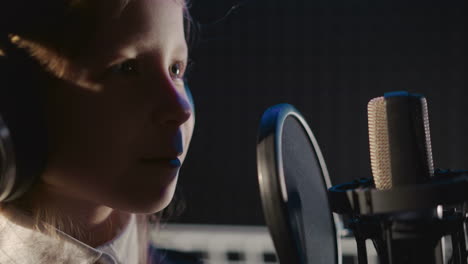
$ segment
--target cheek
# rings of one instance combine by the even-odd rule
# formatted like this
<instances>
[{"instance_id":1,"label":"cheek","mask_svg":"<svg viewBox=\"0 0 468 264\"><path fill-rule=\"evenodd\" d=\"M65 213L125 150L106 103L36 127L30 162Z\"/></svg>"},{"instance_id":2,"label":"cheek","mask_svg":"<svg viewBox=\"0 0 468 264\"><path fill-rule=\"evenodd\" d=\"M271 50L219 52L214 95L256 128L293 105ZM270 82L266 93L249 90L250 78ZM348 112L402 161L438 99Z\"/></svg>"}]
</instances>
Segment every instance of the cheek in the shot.
<instances>
[{"instance_id":1,"label":"cheek","mask_svg":"<svg viewBox=\"0 0 468 264\"><path fill-rule=\"evenodd\" d=\"M56 150L55 155L51 155L46 172L43 177L44 181L64 190L71 190L81 197L88 197L95 200L105 202L104 198L115 197L115 191L120 186L128 186L129 181L133 179L132 175L127 175L133 166L135 158L132 147L134 144L128 140L122 140L128 136L125 132L123 135L115 132L109 133L100 133L107 128L102 126L95 129L90 129L86 134L78 134L70 135L69 141L75 141Z\"/></svg>"},{"instance_id":2,"label":"cheek","mask_svg":"<svg viewBox=\"0 0 468 264\"><path fill-rule=\"evenodd\" d=\"M187 122L183 124L182 128L184 137L184 147L183 160L185 160L191 141L193 135L195 123L195 119L193 115L192 115L188 121L187 119Z\"/></svg>"},{"instance_id":3,"label":"cheek","mask_svg":"<svg viewBox=\"0 0 468 264\"><path fill-rule=\"evenodd\" d=\"M104 98L88 96L74 96L73 101L70 97L74 94L67 95L62 94L62 101L51 103L48 110L50 143L49 166L59 169L63 174L69 174L80 179L96 183L100 181L107 181L116 177L128 168L133 160L135 155L134 143L140 136L144 123L144 113L142 109L124 103L111 97Z\"/></svg>"},{"instance_id":4,"label":"cheek","mask_svg":"<svg viewBox=\"0 0 468 264\"><path fill-rule=\"evenodd\" d=\"M191 139L194 131L195 123L195 118L193 114L187 122L187 134L189 135L189 139Z\"/></svg>"}]
</instances>

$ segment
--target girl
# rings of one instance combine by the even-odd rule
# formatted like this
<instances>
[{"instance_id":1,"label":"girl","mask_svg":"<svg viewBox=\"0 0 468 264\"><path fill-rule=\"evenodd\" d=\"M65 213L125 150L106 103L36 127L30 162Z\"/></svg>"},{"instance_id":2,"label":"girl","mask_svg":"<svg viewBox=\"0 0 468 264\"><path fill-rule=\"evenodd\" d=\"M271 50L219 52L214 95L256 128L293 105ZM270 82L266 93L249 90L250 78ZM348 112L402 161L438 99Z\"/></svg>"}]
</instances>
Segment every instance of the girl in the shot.
<instances>
[{"instance_id":1,"label":"girl","mask_svg":"<svg viewBox=\"0 0 468 264\"><path fill-rule=\"evenodd\" d=\"M5 18L0 29L0 114L13 143L14 157L8 156L7 136L2 142L2 170L0 181L0 263L36 264L65 263L78 263L145 264L155 260L154 251L149 250L148 222L171 201L176 186L179 170L186 156L194 126L193 106L189 92L183 84L188 55L186 36L188 29L188 16L186 4L180 0L61 0L31 1L17 0L3 5L1 17ZM8 182L16 177L22 180L30 178L32 183L15 194L8 193ZM16 169L9 165L12 160L16 161Z\"/></svg>"}]
</instances>

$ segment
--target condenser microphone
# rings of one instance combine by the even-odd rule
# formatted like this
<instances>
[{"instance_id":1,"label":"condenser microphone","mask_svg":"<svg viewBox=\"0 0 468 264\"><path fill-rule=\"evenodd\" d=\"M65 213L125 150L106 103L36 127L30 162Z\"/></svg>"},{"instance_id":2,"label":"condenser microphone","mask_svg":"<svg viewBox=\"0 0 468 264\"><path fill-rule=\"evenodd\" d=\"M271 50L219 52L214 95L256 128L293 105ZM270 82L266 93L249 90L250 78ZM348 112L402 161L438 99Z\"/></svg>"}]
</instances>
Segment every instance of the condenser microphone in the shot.
<instances>
[{"instance_id":1,"label":"condenser microphone","mask_svg":"<svg viewBox=\"0 0 468 264\"><path fill-rule=\"evenodd\" d=\"M377 189L382 190L388 190L394 187L416 184L420 184L428 182L434 173L434 169L432 157L427 101L422 95L415 94L411 94L407 92L394 92L385 94L385 96L372 99L368 104L368 119L370 154L373 178Z\"/></svg>"},{"instance_id":2,"label":"condenser microphone","mask_svg":"<svg viewBox=\"0 0 468 264\"><path fill-rule=\"evenodd\" d=\"M349 226L353 231L357 243L359 264L367 264L367 256L365 241L371 239L374 243L381 264L408 264L412 263L443 264L445 250L441 242L442 237L451 236L452 251L451 258L453 264L467 264L466 240L464 238L464 231L467 220L466 210L463 206L468 200L468 171L434 170L429 127L428 109L426 99L421 95L404 92L393 92L371 100L368 105L368 122L372 178L364 178L330 188L329 193L332 210L337 213L347 215L350 219Z\"/></svg>"},{"instance_id":3,"label":"condenser microphone","mask_svg":"<svg viewBox=\"0 0 468 264\"><path fill-rule=\"evenodd\" d=\"M401 91L388 93L383 96L370 100L368 104L368 117L369 139L371 166L375 187L379 190L389 190L395 188L421 184L429 182L434 173L430 135L427 101L422 95ZM442 263L442 251L435 241L429 241L425 237L410 239L405 236L419 236L418 227L427 219L436 218L436 208L397 213L393 215L395 221L392 231L400 236L392 241L392 246L394 250L406 255L395 263L404 262L409 263L426 258L433 263ZM400 257L399 254L392 258ZM421 254L427 255L423 258Z\"/></svg>"}]
</instances>

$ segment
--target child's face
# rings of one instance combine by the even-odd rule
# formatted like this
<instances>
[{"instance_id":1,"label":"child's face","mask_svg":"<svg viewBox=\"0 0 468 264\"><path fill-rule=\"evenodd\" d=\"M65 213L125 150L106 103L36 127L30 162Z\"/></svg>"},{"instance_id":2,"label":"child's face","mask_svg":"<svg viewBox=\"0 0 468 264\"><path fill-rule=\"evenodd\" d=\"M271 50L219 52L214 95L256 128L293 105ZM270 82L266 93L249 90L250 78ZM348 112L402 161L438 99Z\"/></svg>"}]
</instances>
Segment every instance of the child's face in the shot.
<instances>
[{"instance_id":1,"label":"child's face","mask_svg":"<svg viewBox=\"0 0 468 264\"><path fill-rule=\"evenodd\" d=\"M193 110L181 79L187 62L187 49L184 33L182 4L175 0L132 0L118 17L106 19L98 29L98 34L78 63L85 74L80 81L68 80L53 88L49 96L48 111L51 146L49 165L42 178L51 191L74 198L82 199L125 211L145 213L153 213L165 207L172 198L180 168L171 159L178 159L183 163L188 149L194 126ZM100 89L90 89L91 85Z\"/></svg>"}]
</instances>

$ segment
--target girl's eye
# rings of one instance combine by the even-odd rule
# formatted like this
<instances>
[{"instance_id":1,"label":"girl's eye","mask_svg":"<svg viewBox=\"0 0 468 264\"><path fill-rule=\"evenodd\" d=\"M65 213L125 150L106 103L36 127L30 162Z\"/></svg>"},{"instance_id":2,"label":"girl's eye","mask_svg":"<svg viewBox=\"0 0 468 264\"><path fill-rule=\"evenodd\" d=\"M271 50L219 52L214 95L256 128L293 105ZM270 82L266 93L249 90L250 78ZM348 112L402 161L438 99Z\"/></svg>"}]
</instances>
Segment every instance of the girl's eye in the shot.
<instances>
[{"instance_id":1,"label":"girl's eye","mask_svg":"<svg viewBox=\"0 0 468 264\"><path fill-rule=\"evenodd\" d=\"M136 59L130 59L123 62L110 67L109 70L110 73L117 74L131 75L135 75L139 73L138 64Z\"/></svg>"},{"instance_id":2,"label":"girl's eye","mask_svg":"<svg viewBox=\"0 0 468 264\"><path fill-rule=\"evenodd\" d=\"M169 71L172 77L177 79L181 79L182 77L182 63L178 62L180 63L175 63L173 64L169 67Z\"/></svg>"}]
</instances>

